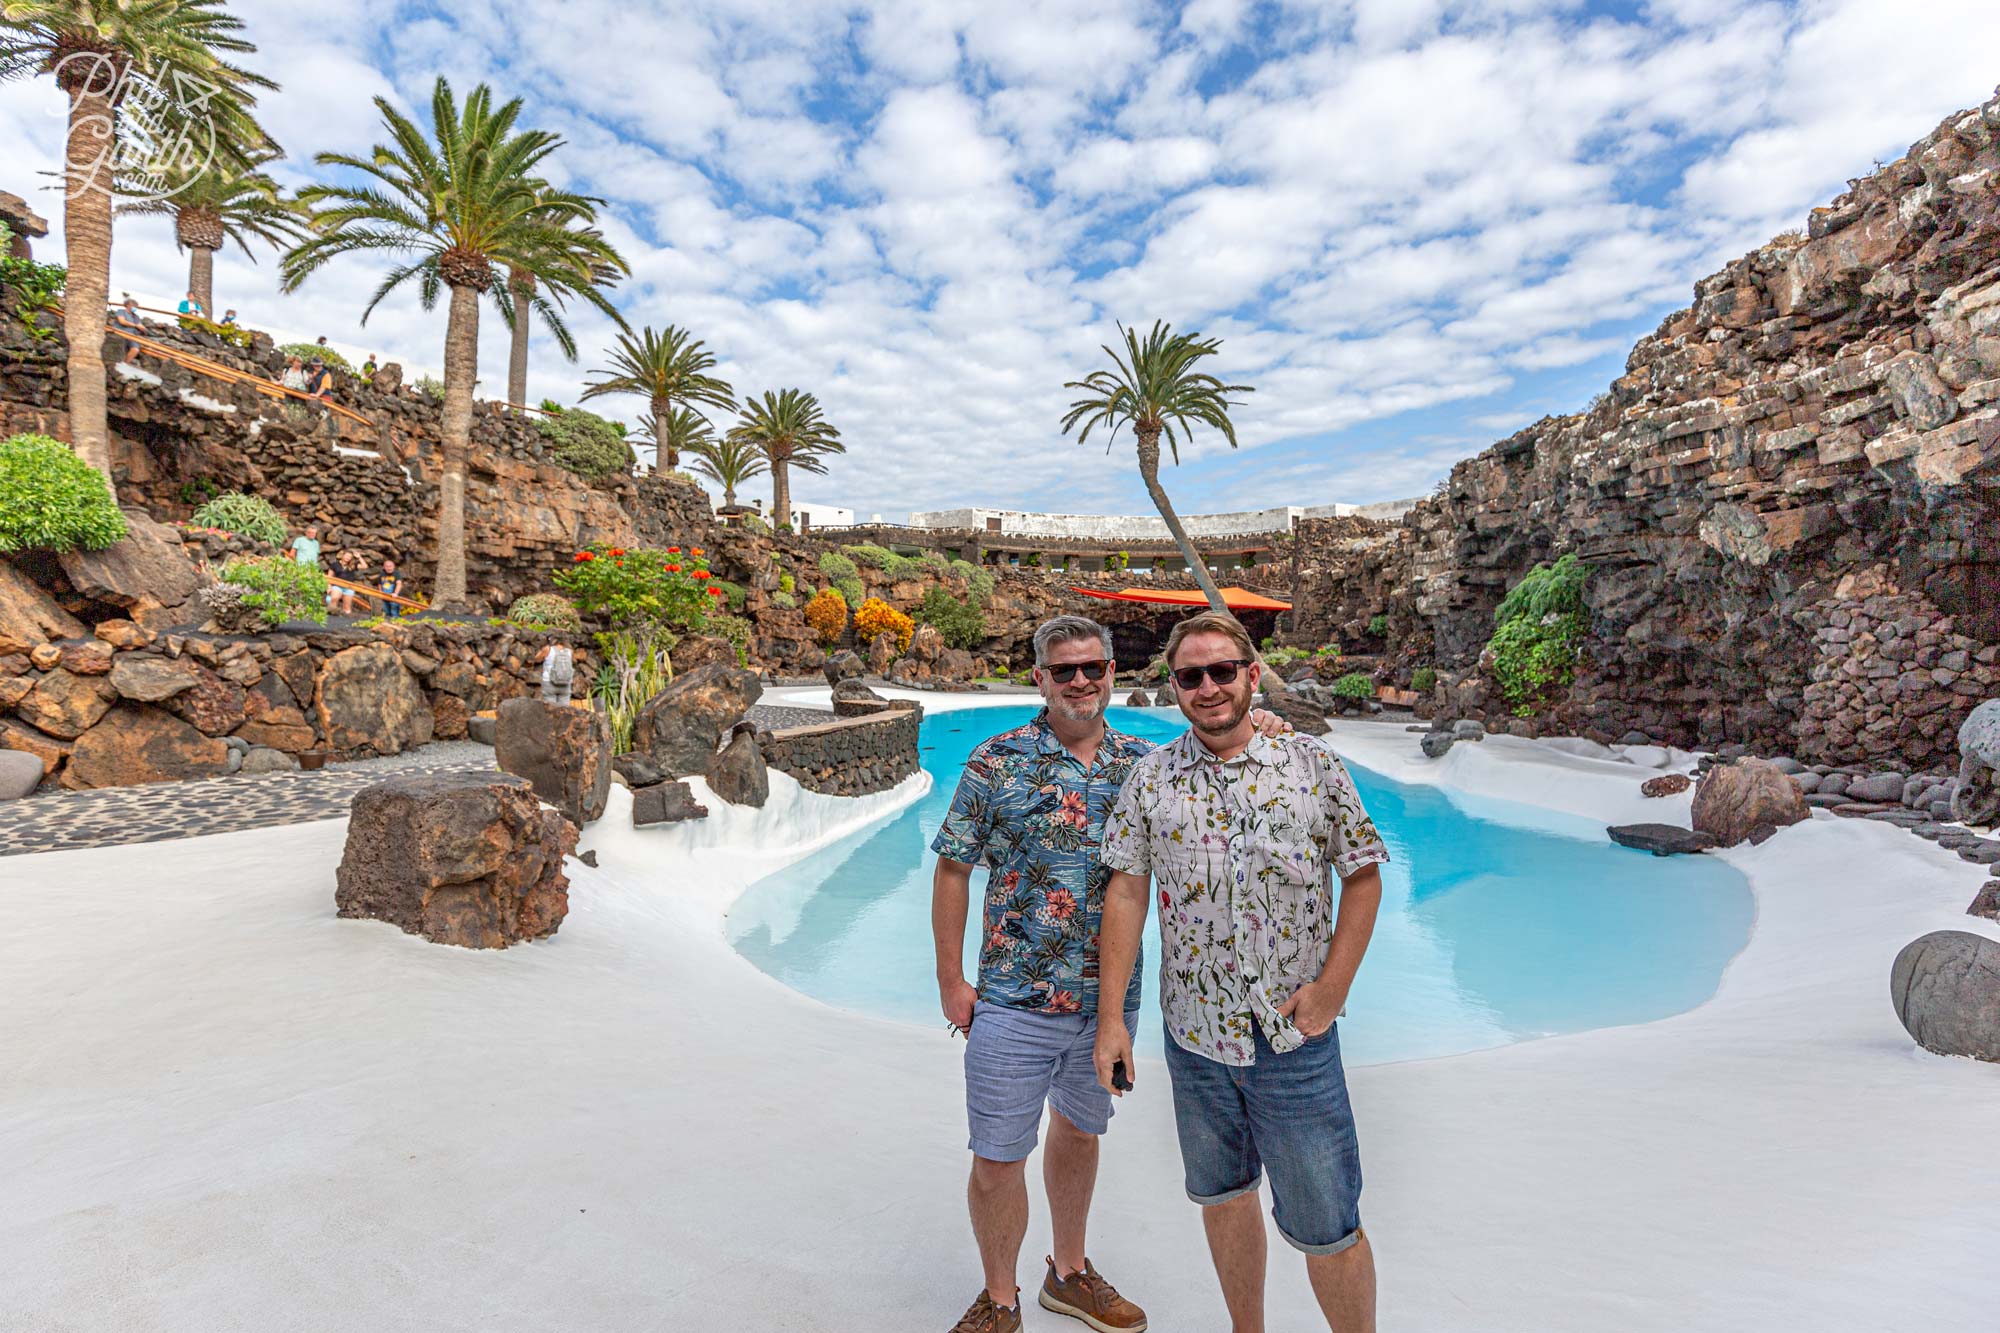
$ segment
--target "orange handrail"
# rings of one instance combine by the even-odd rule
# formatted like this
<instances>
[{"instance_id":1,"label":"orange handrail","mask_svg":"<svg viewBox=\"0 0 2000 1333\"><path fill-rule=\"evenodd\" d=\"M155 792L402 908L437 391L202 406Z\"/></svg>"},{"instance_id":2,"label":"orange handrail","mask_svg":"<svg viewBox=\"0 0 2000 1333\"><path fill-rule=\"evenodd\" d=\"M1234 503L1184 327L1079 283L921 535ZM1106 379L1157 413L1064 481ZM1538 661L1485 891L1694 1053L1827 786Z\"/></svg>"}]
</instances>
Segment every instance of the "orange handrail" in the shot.
<instances>
[{"instance_id":1,"label":"orange handrail","mask_svg":"<svg viewBox=\"0 0 2000 1333\"><path fill-rule=\"evenodd\" d=\"M201 358L146 336L112 325L107 331L114 336L134 343L161 359L222 382L248 384L266 396L291 398L318 405L373 432L375 424L357 411L327 399L254 375Z\"/></svg>"},{"instance_id":2,"label":"orange handrail","mask_svg":"<svg viewBox=\"0 0 2000 1333\"><path fill-rule=\"evenodd\" d=\"M385 592L380 589L354 583L336 576L329 575L327 579L329 585L339 587L374 598L380 599L417 610L428 609L428 604Z\"/></svg>"}]
</instances>

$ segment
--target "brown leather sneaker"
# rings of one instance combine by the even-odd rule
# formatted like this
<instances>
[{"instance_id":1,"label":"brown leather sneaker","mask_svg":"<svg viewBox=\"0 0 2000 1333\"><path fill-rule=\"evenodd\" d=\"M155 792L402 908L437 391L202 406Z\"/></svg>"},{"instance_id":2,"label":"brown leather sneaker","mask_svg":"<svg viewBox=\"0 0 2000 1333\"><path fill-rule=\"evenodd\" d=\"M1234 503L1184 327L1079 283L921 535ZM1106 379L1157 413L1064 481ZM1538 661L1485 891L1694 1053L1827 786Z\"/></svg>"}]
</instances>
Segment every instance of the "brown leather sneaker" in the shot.
<instances>
[{"instance_id":1,"label":"brown leather sneaker","mask_svg":"<svg viewBox=\"0 0 2000 1333\"><path fill-rule=\"evenodd\" d=\"M1077 1318L1100 1333L1142 1333L1148 1326L1144 1311L1125 1298L1097 1272L1087 1258L1083 1269L1066 1279L1058 1279L1053 1259L1049 1257L1046 1277L1038 1296L1039 1304L1045 1309Z\"/></svg>"},{"instance_id":2,"label":"brown leather sneaker","mask_svg":"<svg viewBox=\"0 0 2000 1333\"><path fill-rule=\"evenodd\" d=\"M995 1305L987 1292L982 1291L960 1321L951 1328L950 1333L1021 1333L1022 1323L1018 1303L1012 1308Z\"/></svg>"}]
</instances>

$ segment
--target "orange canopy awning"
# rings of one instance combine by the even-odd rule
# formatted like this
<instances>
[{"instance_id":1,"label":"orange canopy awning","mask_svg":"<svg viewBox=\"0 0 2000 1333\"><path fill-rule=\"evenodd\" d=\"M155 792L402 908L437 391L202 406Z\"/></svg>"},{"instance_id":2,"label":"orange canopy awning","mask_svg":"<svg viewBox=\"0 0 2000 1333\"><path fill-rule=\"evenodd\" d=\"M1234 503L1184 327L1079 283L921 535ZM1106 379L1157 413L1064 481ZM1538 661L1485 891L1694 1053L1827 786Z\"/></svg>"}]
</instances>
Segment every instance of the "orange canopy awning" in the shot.
<instances>
[{"instance_id":1,"label":"orange canopy awning","mask_svg":"<svg viewBox=\"0 0 2000 1333\"><path fill-rule=\"evenodd\" d=\"M1087 596L1111 600L1151 603L1195 608L1208 606L1206 596L1199 590L1180 590L1174 589L1109 591L1072 586L1072 591ZM1238 587L1230 586L1219 589L1225 604L1230 610L1285 611L1292 609L1290 604L1253 593Z\"/></svg>"}]
</instances>

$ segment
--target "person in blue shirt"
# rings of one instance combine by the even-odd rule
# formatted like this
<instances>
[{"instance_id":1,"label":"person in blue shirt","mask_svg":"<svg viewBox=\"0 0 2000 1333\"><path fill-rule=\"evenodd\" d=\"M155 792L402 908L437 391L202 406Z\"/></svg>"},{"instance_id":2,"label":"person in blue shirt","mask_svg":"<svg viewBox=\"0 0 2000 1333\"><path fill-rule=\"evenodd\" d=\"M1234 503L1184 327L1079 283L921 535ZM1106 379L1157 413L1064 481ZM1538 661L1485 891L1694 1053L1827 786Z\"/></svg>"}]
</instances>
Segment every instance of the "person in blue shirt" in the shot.
<instances>
[{"instance_id":1,"label":"person in blue shirt","mask_svg":"<svg viewBox=\"0 0 2000 1333\"><path fill-rule=\"evenodd\" d=\"M220 322L224 326L235 326L237 323L237 312L232 308L226 310Z\"/></svg>"},{"instance_id":2,"label":"person in blue shirt","mask_svg":"<svg viewBox=\"0 0 2000 1333\"><path fill-rule=\"evenodd\" d=\"M200 318L205 315L205 310L190 289L178 306L178 313L182 315L192 315Z\"/></svg>"},{"instance_id":3,"label":"person in blue shirt","mask_svg":"<svg viewBox=\"0 0 2000 1333\"><path fill-rule=\"evenodd\" d=\"M294 538L290 547L293 558L299 564L317 567L321 552L321 545L319 541L319 531L316 525L308 525L303 535Z\"/></svg>"}]
</instances>

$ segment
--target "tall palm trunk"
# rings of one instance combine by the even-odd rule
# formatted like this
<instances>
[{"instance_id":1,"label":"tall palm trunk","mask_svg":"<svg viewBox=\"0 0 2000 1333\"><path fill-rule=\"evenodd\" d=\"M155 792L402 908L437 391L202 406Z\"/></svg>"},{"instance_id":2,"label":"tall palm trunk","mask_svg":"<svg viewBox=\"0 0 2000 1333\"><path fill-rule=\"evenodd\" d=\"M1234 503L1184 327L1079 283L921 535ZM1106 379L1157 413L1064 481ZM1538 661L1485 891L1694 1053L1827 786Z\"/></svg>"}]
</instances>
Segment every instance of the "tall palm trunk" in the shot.
<instances>
[{"instance_id":1,"label":"tall palm trunk","mask_svg":"<svg viewBox=\"0 0 2000 1333\"><path fill-rule=\"evenodd\" d=\"M787 459L774 455L770 460L770 469L773 482L773 512L771 521L774 529L780 524L790 526L790 491Z\"/></svg>"},{"instance_id":2,"label":"tall palm trunk","mask_svg":"<svg viewBox=\"0 0 2000 1333\"><path fill-rule=\"evenodd\" d=\"M510 269L508 278L513 314L512 319L508 387L508 401L516 405L526 405L529 341L529 327L535 283L534 275Z\"/></svg>"},{"instance_id":3,"label":"tall palm trunk","mask_svg":"<svg viewBox=\"0 0 2000 1333\"><path fill-rule=\"evenodd\" d=\"M678 468L679 459L678 450L672 445L667 432L667 425L671 412L671 401L664 397L656 397L651 400L656 456L655 471L672 471Z\"/></svg>"},{"instance_id":4,"label":"tall palm trunk","mask_svg":"<svg viewBox=\"0 0 2000 1333\"><path fill-rule=\"evenodd\" d=\"M202 309L205 318L216 320L212 295L215 250L207 247L195 246L190 249L189 287Z\"/></svg>"},{"instance_id":5,"label":"tall palm trunk","mask_svg":"<svg viewBox=\"0 0 2000 1333\"><path fill-rule=\"evenodd\" d=\"M1138 460L1142 478L1150 496L1176 542L1190 571L1212 610L1228 614L1228 608L1201 555L1189 537L1159 479L1159 447L1160 427L1141 424L1135 428ZM1276 697L1284 692L1284 686L1274 671L1264 666L1253 642L1251 652L1260 667L1260 687L1268 697Z\"/></svg>"},{"instance_id":6,"label":"tall palm trunk","mask_svg":"<svg viewBox=\"0 0 2000 1333\"><path fill-rule=\"evenodd\" d=\"M106 329L112 225L110 160L114 145L113 107L95 72L72 91L67 140L64 224L68 269L64 301L70 435L76 454L103 474L108 488L116 495L108 435L106 371L103 356Z\"/></svg>"},{"instance_id":7,"label":"tall palm trunk","mask_svg":"<svg viewBox=\"0 0 2000 1333\"><path fill-rule=\"evenodd\" d=\"M440 609L465 610L466 594L465 498L477 353L479 291L471 285L452 286L445 350L442 459L435 582L433 601Z\"/></svg>"}]
</instances>

